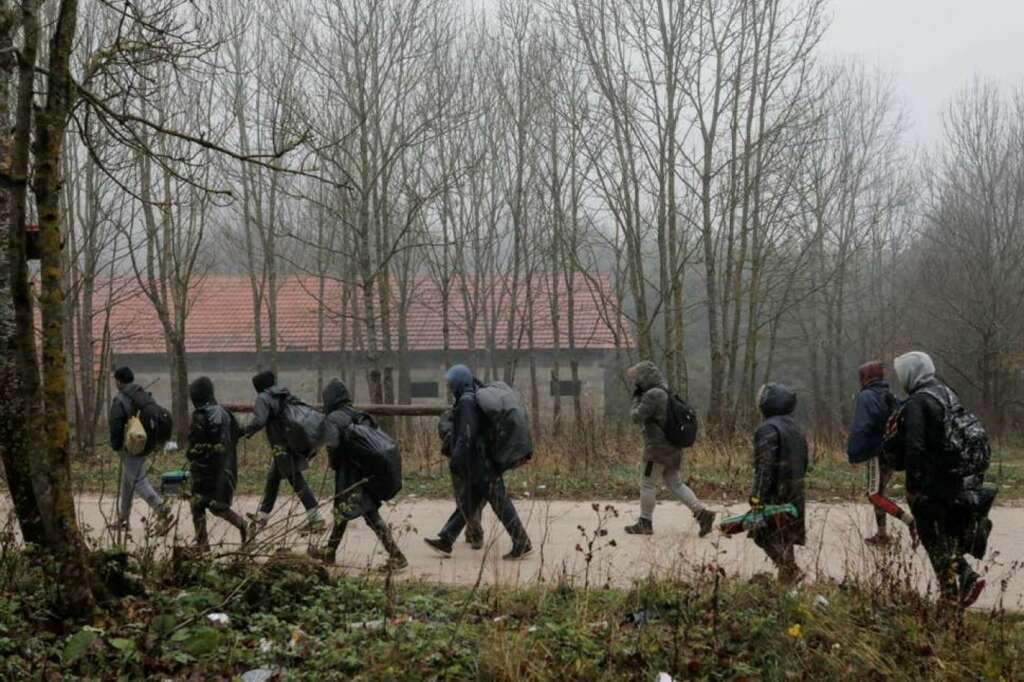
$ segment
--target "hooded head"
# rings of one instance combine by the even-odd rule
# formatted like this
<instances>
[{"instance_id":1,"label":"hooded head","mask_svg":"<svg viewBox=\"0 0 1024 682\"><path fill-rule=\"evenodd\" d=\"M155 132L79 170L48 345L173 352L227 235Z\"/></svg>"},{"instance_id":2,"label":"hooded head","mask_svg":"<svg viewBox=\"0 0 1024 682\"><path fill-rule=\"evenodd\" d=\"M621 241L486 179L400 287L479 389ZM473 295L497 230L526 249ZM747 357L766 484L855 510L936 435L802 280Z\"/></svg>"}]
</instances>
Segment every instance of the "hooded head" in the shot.
<instances>
[{"instance_id":1,"label":"hooded head","mask_svg":"<svg viewBox=\"0 0 1024 682\"><path fill-rule=\"evenodd\" d=\"M276 384L276 377L272 371L267 370L254 375L252 379L252 383L256 392L260 393Z\"/></svg>"},{"instance_id":2,"label":"hooded head","mask_svg":"<svg viewBox=\"0 0 1024 682\"><path fill-rule=\"evenodd\" d=\"M204 375L191 382L189 387L191 402L195 408L199 408L209 404L216 403L212 380Z\"/></svg>"},{"instance_id":3,"label":"hooded head","mask_svg":"<svg viewBox=\"0 0 1024 682\"><path fill-rule=\"evenodd\" d=\"M119 387L129 384L134 382L134 375L132 370L128 366L123 366L118 368L114 371L113 375Z\"/></svg>"},{"instance_id":4,"label":"hooded head","mask_svg":"<svg viewBox=\"0 0 1024 682\"><path fill-rule=\"evenodd\" d=\"M858 370L860 385L862 389L875 381L884 379L884 367L881 361L870 361L860 366Z\"/></svg>"},{"instance_id":5,"label":"hooded head","mask_svg":"<svg viewBox=\"0 0 1024 682\"><path fill-rule=\"evenodd\" d=\"M757 402L762 415L766 418L776 416L789 415L794 411L797 404L797 396L794 390L784 384L774 383L769 383L762 386L758 393Z\"/></svg>"},{"instance_id":6,"label":"hooded head","mask_svg":"<svg viewBox=\"0 0 1024 682\"><path fill-rule=\"evenodd\" d=\"M646 391L656 387L665 388L667 385L664 376L659 368L653 362L645 360L637 363L632 367L627 370L627 375L633 382L636 388Z\"/></svg>"},{"instance_id":7,"label":"hooded head","mask_svg":"<svg viewBox=\"0 0 1024 682\"><path fill-rule=\"evenodd\" d=\"M935 378L935 366L930 356L925 353L917 351L912 351L897 357L894 361L894 368L901 388L909 395L924 384Z\"/></svg>"},{"instance_id":8,"label":"hooded head","mask_svg":"<svg viewBox=\"0 0 1024 682\"><path fill-rule=\"evenodd\" d=\"M456 398L460 397L465 391L473 386L473 375L470 369L464 365L459 364L451 367L446 374L446 379L452 395Z\"/></svg>"},{"instance_id":9,"label":"hooded head","mask_svg":"<svg viewBox=\"0 0 1024 682\"><path fill-rule=\"evenodd\" d=\"M322 397L325 413L330 413L351 404L351 397L346 385L340 379L334 378L325 387L323 391Z\"/></svg>"}]
</instances>

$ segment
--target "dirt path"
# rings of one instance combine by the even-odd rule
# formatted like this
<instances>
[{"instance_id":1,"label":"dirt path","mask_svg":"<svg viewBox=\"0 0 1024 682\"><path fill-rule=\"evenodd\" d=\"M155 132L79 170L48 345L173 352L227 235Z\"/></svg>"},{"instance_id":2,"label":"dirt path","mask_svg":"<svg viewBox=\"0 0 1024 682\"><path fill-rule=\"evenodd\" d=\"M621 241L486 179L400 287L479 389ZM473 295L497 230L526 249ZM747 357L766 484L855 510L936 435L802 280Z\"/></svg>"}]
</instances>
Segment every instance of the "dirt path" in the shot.
<instances>
[{"instance_id":1,"label":"dirt path","mask_svg":"<svg viewBox=\"0 0 1024 682\"><path fill-rule=\"evenodd\" d=\"M598 509L612 508L619 514L616 519L610 511L595 512L591 503L517 500L516 504L533 540L534 553L524 561L506 562L499 557L510 547L509 539L488 509L483 519L488 541L484 550L475 551L460 541L452 558L441 558L422 541L422 537L435 535L454 507L451 501L404 498L399 504L382 508L411 565L403 576L440 582L470 584L477 582L519 585L564 579L577 583L625 585L637 577L679 575L716 561L728 574L748 576L771 568L761 551L743 536L728 538L714 533L703 540L696 537L696 524L687 510L675 503L660 503L655 514L655 535L647 537L629 536L621 529L637 517L637 503L599 502ZM891 527L902 534L904 549L884 553L867 548L861 540L873 532L873 517L867 505L839 504L809 504L809 543L798 551L798 561L807 573L822 578L866 577L881 569L898 570L905 568L922 590L928 589L932 577L924 551L906 549L906 535L898 521L890 520ZM999 506L991 513L994 524L987 560L975 563L987 574L989 585L978 606L991 607L1001 602L1007 609L1024 610L1024 580L1015 566L1024 566L1024 545L1017 530L1024 525L1024 508ZM360 571L382 562L384 555L372 532L359 520L350 526L338 555L339 570ZM265 538L302 551L307 541L293 531L304 521L296 502L284 491ZM78 499L80 519L107 543L103 530L115 500L86 495ZM189 542L192 536L191 516L187 504L176 503L179 521L174 533L159 541L164 545ZM211 540L226 550L237 548L238 534L221 520L210 518ZM149 510L137 500L133 517L133 542L145 543L141 519ZM599 538L588 567L584 550L600 525L600 515L609 534ZM258 500L254 497L236 498L236 510L253 512ZM715 507L726 514L742 513L742 506Z\"/></svg>"}]
</instances>

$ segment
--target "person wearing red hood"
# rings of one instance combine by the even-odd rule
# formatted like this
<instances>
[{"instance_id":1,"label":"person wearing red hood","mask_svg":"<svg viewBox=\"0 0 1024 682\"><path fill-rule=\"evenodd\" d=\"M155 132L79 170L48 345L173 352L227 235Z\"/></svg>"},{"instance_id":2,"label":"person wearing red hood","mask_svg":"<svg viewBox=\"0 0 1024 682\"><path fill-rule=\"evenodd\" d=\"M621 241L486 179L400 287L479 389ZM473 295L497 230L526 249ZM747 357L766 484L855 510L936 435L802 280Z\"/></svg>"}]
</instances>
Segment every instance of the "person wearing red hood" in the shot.
<instances>
[{"instance_id":1,"label":"person wearing red hood","mask_svg":"<svg viewBox=\"0 0 1024 682\"><path fill-rule=\"evenodd\" d=\"M875 509L877 533L864 541L872 546L886 546L891 540L886 527L887 515L895 516L906 524L915 533L913 517L885 496L885 488L893 472L885 465L880 457L886 425L890 416L896 407L897 402L884 378L884 366L879 360L864 363L858 370L861 389L857 397L854 417L847 444L848 461L852 464L867 463L867 497Z\"/></svg>"}]
</instances>

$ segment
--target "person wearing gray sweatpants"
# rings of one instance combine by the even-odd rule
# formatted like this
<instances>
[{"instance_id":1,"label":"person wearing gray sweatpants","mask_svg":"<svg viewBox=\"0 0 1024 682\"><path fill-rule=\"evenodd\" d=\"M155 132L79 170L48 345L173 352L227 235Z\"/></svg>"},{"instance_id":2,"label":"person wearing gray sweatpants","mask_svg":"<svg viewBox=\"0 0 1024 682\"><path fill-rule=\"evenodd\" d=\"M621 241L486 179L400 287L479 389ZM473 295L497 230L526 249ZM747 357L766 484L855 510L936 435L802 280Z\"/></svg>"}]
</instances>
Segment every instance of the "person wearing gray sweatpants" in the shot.
<instances>
[{"instance_id":1,"label":"person wearing gray sweatpants","mask_svg":"<svg viewBox=\"0 0 1024 682\"><path fill-rule=\"evenodd\" d=\"M691 489L679 479L683 450L670 443L664 432L669 396L669 388L661 371L651 361L641 361L627 371L635 386L631 412L632 420L644 429L644 452L640 499L641 511L638 522L625 528L627 533L646 535L653 534L653 516L659 479L693 514L699 525L699 534L702 538L712 530L715 514L704 506Z\"/></svg>"},{"instance_id":2,"label":"person wearing gray sweatpants","mask_svg":"<svg viewBox=\"0 0 1024 682\"><path fill-rule=\"evenodd\" d=\"M148 451L138 455L131 455L124 450L125 430L131 417L136 416L142 406L152 402L152 397L140 386L134 382L134 374L129 367L120 367L113 373L118 392L109 411L108 417L111 448L120 455L121 472L117 518L111 525L113 530L127 530L130 526L130 514L134 497L138 495L155 511L157 520L153 530L158 534L165 534L174 522L170 507L153 488L146 477L147 470L146 463Z\"/></svg>"}]
</instances>

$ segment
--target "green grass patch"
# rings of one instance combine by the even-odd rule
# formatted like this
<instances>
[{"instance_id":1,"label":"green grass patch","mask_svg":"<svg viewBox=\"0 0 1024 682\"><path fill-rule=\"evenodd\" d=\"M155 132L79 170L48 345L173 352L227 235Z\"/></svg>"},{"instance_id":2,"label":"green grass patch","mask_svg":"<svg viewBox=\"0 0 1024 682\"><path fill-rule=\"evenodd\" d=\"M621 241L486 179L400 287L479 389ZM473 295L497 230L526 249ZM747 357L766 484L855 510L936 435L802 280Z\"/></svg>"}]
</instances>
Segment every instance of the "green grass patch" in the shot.
<instances>
[{"instance_id":1,"label":"green grass patch","mask_svg":"<svg viewBox=\"0 0 1024 682\"><path fill-rule=\"evenodd\" d=\"M143 566L119 557L121 594L107 603L106 615L90 626L50 618L49 607L60 596L47 592L39 571L20 554L5 554L0 566L5 588L0 594L0 676L9 679L231 679L257 668L272 670L286 680L653 680L660 671L681 679L747 680L1020 679L1024 674L1024 624L1018 616L1002 612L962 614L938 608L896 585L811 584L792 591L760 576L748 581L723 577L712 567L688 581L638 583L631 589L583 589L563 584L526 589L470 588L330 575L321 567L295 555L277 555L263 565L237 559L229 563L180 557ZM227 622L213 622L210 613L227 613Z\"/></svg>"}]
</instances>

